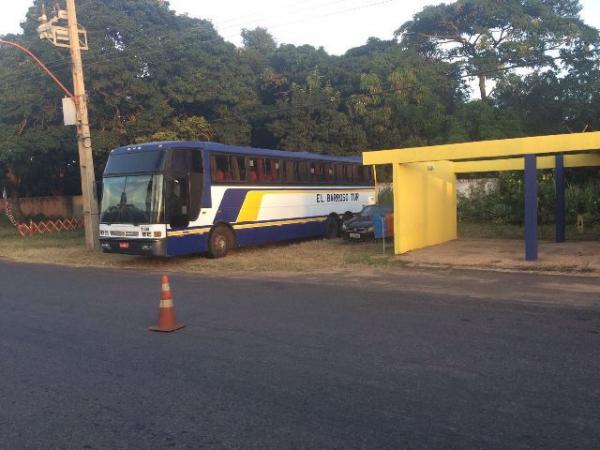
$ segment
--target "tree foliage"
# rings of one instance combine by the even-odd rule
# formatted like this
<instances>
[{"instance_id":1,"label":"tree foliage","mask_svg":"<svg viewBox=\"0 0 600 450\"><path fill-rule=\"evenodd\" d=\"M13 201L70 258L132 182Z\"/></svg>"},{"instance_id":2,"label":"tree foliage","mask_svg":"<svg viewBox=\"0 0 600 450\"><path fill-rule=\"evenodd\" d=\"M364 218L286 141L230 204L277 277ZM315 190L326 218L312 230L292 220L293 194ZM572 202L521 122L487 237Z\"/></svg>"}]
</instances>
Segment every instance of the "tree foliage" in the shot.
<instances>
[{"instance_id":1,"label":"tree foliage","mask_svg":"<svg viewBox=\"0 0 600 450\"><path fill-rule=\"evenodd\" d=\"M586 26L578 16L580 8L578 0L459 0L454 3L427 8L399 28L399 40L372 39L340 56L331 56L323 48L278 44L265 27L242 31L243 47L237 48L223 39L209 21L176 14L164 0L78 0L79 18L88 31L90 50L83 54L97 174L101 175L109 150L120 145L167 139L215 140L225 143L353 155L363 149L391 148L526 135L600 129L600 73L596 30ZM79 189L79 171L74 129L62 126L61 91L24 56L11 48L1 47L0 60L0 171L22 195L76 194ZM2 37L28 46L66 83L71 79L68 52L39 39L36 30L42 0L35 0L27 15L21 34ZM484 101L472 101L465 71L497 81L495 91ZM532 68L526 73L506 69L513 64Z\"/></svg>"},{"instance_id":2,"label":"tree foliage","mask_svg":"<svg viewBox=\"0 0 600 450\"><path fill-rule=\"evenodd\" d=\"M488 97L486 82L488 78L497 79L502 76L505 70L512 67L531 68L549 67L558 69L555 56L559 52L568 52L577 47L585 47L598 41L598 31L585 25L578 15L581 9L578 0L459 0L454 3L427 7L397 30L406 46L417 48L422 54L461 64L465 72L478 77L481 99Z\"/></svg>"}]
</instances>

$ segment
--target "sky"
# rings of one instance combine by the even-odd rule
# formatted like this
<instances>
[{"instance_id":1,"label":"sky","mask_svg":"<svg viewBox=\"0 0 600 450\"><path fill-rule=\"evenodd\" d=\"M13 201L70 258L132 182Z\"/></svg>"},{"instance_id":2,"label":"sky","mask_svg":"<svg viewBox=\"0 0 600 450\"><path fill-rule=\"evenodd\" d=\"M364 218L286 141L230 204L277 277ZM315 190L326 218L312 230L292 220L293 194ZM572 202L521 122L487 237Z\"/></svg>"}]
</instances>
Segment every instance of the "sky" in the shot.
<instances>
[{"instance_id":1,"label":"sky","mask_svg":"<svg viewBox=\"0 0 600 450\"><path fill-rule=\"evenodd\" d=\"M362 45L372 36L384 39L390 39L397 28L425 6L443 2L434 0L305 0L301 3L296 0L222 0L214 2L191 0L170 0L171 7L180 13L211 20L222 36L237 45L241 42L239 35L242 28L253 28L260 26L268 28L278 43L309 44L318 47L324 47L330 54L342 54L350 48ZM20 32L20 22L24 20L26 11L32 4L33 0L16 0L9 2L5 0L0 17L0 35ZM583 6L582 17L588 24L600 28L600 0L580 0Z\"/></svg>"}]
</instances>

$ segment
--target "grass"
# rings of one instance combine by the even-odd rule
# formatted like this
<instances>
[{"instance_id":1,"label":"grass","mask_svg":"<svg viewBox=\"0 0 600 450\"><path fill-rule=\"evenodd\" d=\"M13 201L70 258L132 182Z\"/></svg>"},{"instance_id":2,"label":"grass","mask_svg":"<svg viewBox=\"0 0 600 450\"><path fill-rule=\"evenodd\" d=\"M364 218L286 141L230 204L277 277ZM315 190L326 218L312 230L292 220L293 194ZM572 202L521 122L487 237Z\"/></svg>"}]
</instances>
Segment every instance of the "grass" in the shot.
<instances>
[{"instance_id":1,"label":"grass","mask_svg":"<svg viewBox=\"0 0 600 450\"><path fill-rule=\"evenodd\" d=\"M385 268L402 267L413 262L411 258L395 257L390 241L384 256L381 243L369 242L357 243L338 240L313 240L239 249L231 252L226 258L215 260L197 256L170 258L152 258L122 255L112 255L86 251L84 244L83 231L66 232L22 238L3 216L0 220L0 256L23 262L48 263L80 267L104 267L130 269L210 273L214 274L241 273L277 273L308 272L319 273L354 269ZM475 239L523 239L523 227L492 224L459 223L459 237ZM600 227L588 228L584 234L579 234L572 226L567 231L568 240L598 240L600 236ZM541 239L553 239L553 227L547 226L540 230Z\"/></svg>"},{"instance_id":2,"label":"grass","mask_svg":"<svg viewBox=\"0 0 600 450\"><path fill-rule=\"evenodd\" d=\"M524 239L524 227L519 225L514 225L487 223L481 223L459 222L458 227L458 234L460 239ZM568 241L595 241L600 240L600 224L595 224L585 227L581 234L575 225L567 225L566 234ZM554 225L550 224L538 227L538 237L542 240L553 240L555 235L555 230Z\"/></svg>"},{"instance_id":3,"label":"grass","mask_svg":"<svg viewBox=\"0 0 600 450\"><path fill-rule=\"evenodd\" d=\"M6 257L17 261L58 264L72 266L127 268L170 271L185 271L214 273L233 272L237 273L252 272L323 272L359 266L385 266L393 264L392 248L388 245L386 257L382 255L381 242L350 243L339 240L313 240L239 249L231 252L226 258L214 260L197 256L170 258L152 258L122 255L111 255L87 251L84 246L83 231L66 232L22 238L9 223L0 218L0 257Z\"/></svg>"}]
</instances>

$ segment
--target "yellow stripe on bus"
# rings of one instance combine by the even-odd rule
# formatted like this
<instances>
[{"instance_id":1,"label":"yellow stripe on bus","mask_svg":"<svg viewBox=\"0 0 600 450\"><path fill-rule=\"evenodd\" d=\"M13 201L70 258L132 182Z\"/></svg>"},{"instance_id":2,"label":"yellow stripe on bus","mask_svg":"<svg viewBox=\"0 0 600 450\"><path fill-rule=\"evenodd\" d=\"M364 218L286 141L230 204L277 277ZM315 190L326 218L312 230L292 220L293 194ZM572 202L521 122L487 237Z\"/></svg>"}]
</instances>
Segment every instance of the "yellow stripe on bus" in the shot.
<instances>
[{"instance_id":1,"label":"yellow stripe on bus","mask_svg":"<svg viewBox=\"0 0 600 450\"><path fill-rule=\"evenodd\" d=\"M344 189L318 190L276 190L252 191L248 192L238 215L236 222L255 222L258 218L259 213L262 202L265 195L298 194L319 194L324 192L333 193L339 193L373 190L370 188L366 188L361 188L356 189L348 188Z\"/></svg>"},{"instance_id":2,"label":"yellow stripe on bus","mask_svg":"<svg viewBox=\"0 0 600 450\"><path fill-rule=\"evenodd\" d=\"M180 237L190 235L203 234L209 231L211 227L205 228L190 229L184 230L170 231L166 234L171 237Z\"/></svg>"},{"instance_id":3,"label":"yellow stripe on bus","mask_svg":"<svg viewBox=\"0 0 600 450\"><path fill-rule=\"evenodd\" d=\"M242 229L246 229L263 227L276 226L280 226L294 224L302 224L312 222L320 221L324 221L328 216L323 216L321 217L316 217L304 219L282 220L263 222L246 224L238 225L233 224L233 228L237 230Z\"/></svg>"},{"instance_id":4,"label":"yellow stripe on bus","mask_svg":"<svg viewBox=\"0 0 600 450\"><path fill-rule=\"evenodd\" d=\"M236 230L258 228L262 227L279 226L295 224L301 224L313 222L324 221L328 216L320 216L318 217L314 217L302 219L297 219L285 220L287 219L252 223L238 224L232 224L233 228ZM181 230L168 232L168 237L180 237L190 235L203 234L209 231L211 228L198 228L200 229Z\"/></svg>"}]
</instances>

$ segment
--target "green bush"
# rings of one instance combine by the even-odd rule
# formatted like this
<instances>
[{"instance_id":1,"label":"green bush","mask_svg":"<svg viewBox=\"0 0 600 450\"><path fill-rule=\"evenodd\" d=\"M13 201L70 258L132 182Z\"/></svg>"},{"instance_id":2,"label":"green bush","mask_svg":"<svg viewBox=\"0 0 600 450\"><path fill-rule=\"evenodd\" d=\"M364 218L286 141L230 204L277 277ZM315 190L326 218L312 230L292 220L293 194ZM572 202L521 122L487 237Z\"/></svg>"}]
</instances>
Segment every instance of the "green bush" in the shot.
<instances>
[{"instance_id":1,"label":"green bush","mask_svg":"<svg viewBox=\"0 0 600 450\"><path fill-rule=\"evenodd\" d=\"M458 195L458 213L459 221L468 222L487 222L502 224L522 225L524 220L524 185L522 173L501 173L497 179L497 186L493 189L488 189L482 184L473 185L468 195ZM575 224L580 213L584 216L584 221L589 224L600 224L600 178L587 176L585 180L572 179L567 182L566 195L566 203L567 223ZM538 174L538 220L540 224L554 223L555 215L555 187L553 174L547 170Z\"/></svg>"},{"instance_id":2,"label":"green bush","mask_svg":"<svg viewBox=\"0 0 600 450\"><path fill-rule=\"evenodd\" d=\"M393 192L392 188L384 188L379 191L378 198L378 204L382 205L393 206Z\"/></svg>"}]
</instances>

